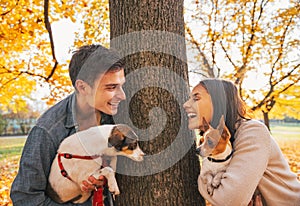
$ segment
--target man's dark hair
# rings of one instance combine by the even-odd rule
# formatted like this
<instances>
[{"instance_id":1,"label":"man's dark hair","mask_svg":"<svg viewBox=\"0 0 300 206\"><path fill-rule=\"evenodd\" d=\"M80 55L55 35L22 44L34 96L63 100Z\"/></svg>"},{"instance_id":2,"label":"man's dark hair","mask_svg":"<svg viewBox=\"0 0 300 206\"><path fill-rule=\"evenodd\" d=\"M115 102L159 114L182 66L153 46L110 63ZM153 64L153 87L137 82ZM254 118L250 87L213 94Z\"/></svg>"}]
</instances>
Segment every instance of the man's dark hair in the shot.
<instances>
[{"instance_id":1,"label":"man's dark hair","mask_svg":"<svg viewBox=\"0 0 300 206\"><path fill-rule=\"evenodd\" d=\"M73 85L75 88L75 83L77 79L80 79L92 86L99 75L104 73L113 71L117 71L124 68L125 64L123 59L119 55L116 51L104 47L100 45L96 45L92 44L94 45L89 45L83 46L74 52L69 65L69 74Z\"/></svg>"}]
</instances>

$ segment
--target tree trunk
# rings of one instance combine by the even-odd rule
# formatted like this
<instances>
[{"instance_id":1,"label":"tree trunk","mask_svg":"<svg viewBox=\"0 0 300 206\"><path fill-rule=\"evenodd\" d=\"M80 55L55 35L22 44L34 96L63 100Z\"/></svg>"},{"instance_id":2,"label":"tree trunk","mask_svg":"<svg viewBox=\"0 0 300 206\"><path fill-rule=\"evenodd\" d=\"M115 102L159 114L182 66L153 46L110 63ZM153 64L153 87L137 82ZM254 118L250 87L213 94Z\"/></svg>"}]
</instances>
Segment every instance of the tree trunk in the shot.
<instances>
[{"instance_id":1,"label":"tree trunk","mask_svg":"<svg viewBox=\"0 0 300 206\"><path fill-rule=\"evenodd\" d=\"M195 153L195 145L193 133L187 129L187 116L182 108L183 104L188 97L188 75L184 31L183 6L183 0L110 0L111 47L117 49L126 60L126 83L124 88L127 98L120 106L118 114L114 118L116 123L125 123L133 127L140 139L141 148L146 154L144 161L137 163L127 158L118 158L117 171L117 179L121 193L116 199L116 205L125 206L123 205L138 206L145 205L149 206L160 205L206 205L197 188L197 178L200 172L199 160Z\"/></svg>"},{"instance_id":2,"label":"tree trunk","mask_svg":"<svg viewBox=\"0 0 300 206\"><path fill-rule=\"evenodd\" d=\"M263 112L264 122L270 132L269 116L268 117L269 112L267 112L261 111Z\"/></svg>"}]
</instances>

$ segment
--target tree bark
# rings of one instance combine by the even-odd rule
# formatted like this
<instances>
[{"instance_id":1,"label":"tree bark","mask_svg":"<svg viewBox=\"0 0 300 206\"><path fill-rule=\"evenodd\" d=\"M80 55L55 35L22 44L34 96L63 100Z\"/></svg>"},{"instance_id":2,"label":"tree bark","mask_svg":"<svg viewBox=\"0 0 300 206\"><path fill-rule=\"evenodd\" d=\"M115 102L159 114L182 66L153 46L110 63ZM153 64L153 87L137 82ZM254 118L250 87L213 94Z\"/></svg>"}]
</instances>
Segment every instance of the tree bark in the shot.
<instances>
[{"instance_id":1,"label":"tree bark","mask_svg":"<svg viewBox=\"0 0 300 206\"><path fill-rule=\"evenodd\" d=\"M270 132L270 126L269 119L269 115L268 117L269 112L267 112L261 111L263 112L264 122L264 123Z\"/></svg>"},{"instance_id":2,"label":"tree bark","mask_svg":"<svg viewBox=\"0 0 300 206\"><path fill-rule=\"evenodd\" d=\"M136 206L145 205L149 206L164 205L206 205L197 188L197 179L200 172L199 160L195 153L194 135L187 127L187 116L182 107L183 103L187 100L189 91L188 86L188 74L184 33L183 0L109 0L110 11L111 47L119 51L126 62L126 83L124 88L127 98L120 106L118 114L114 117L115 123L125 123L133 127L140 139L140 146L146 154L144 161L136 163L126 158L118 158L117 171L117 179L121 194L116 197L116 205L125 205Z\"/></svg>"}]
</instances>

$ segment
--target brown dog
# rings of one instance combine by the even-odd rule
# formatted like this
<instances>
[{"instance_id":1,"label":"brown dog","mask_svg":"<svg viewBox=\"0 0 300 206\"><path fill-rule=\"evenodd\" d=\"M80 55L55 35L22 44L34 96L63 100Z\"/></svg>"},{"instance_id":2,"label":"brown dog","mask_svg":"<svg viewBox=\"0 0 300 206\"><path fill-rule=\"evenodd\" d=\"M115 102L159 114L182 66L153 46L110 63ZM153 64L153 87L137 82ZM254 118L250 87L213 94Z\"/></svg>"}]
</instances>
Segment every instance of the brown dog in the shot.
<instances>
[{"instance_id":1,"label":"brown dog","mask_svg":"<svg viewBox=\"0 0 300 206\"><path fill-rule=\"evenodd\" d=\"M206 120L203 117L203 124L205 131L201 140L200 141L200 145L196 151L203 159L200 175L200 177L205 184L207 184L207 190L210 195L213 195L213 190L218 187L221 181L222 176L225 171L228 164L232 156L232 146L230 142L230 133L225 124L224 116L222 116L218 125L217 128L214 128L208 124Z\"/></svg>"},{"instance_id":2,"label":"brown dog","mask_svg":"<svg viewBox=\"0 0 300 206\"><path fill-rule=\"evenodd\" d=\"M116 195L120 193L115 177L115 172L116 167L117 155L125 156L135 161L142 161L144 154L138 145L138 138L131 128L126 125L119 124L117 125L105 125L93 127L83 131L78 132L68 137L62 141L58 150L58 153L53 161L49 177L49 183L47 189L47 195L55 201L59 203L69 202L78 203L83 203L91 196L91 192L82 192L81 189L82 181L87 179L91 175L98 179L101 175L106 177L108 184L109 190ZM113 158L109 166L102 168L102 156L109 156Z\"/></svg>"}]
</instances>

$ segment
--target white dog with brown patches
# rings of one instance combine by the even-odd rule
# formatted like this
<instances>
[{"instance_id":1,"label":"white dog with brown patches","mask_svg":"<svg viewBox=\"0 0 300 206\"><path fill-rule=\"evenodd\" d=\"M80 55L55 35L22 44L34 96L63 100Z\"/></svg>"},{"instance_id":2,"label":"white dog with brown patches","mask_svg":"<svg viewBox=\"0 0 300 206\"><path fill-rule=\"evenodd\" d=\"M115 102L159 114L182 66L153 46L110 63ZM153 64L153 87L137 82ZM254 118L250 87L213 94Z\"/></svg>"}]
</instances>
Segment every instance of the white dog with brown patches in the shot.
<instances>
[{"instance_id":1,"label":"white dog with brown patches","mask_svg":"<svg viewBox=\"0 0 300 206\"><path fill-rule=\"evenodd\" d=\"M52 165L49 177L49 183L46 191L48 196L58 203L70 202L77 203L83 203L91 196L91 192L82 192L81 187L82 181L87 180L90 175L92 175L97 178L102 175L106 177L110 192L116 195L120 193L115 177L115 171L116 167L117 155L125 156L135 161L143 161L144 152L139 148L138 141L138 137L128 125L119 124L117 125L105 125L93 127L83 131L78 132L70 136L63 140L59 147L58 152L52 164ZM108 156L112 157L110 165L102 168L102 156Z\"/></svg>"},{"instance_id":2,"label":"white dog with brown patches","mask_svg":"<svg viewBox=\"0 0 300 206\"><path fill-rule=\"evenodd\" d=\"M229 163L232 156L233 152L232 146L230 142L230 133L225 124L224 117L223 115L220 120L219 124L216 129L209 125L204 117L203 119L204 133L202 138L200 140L200 146L196 149L196 153L197 153L203 158L201 170L199 178L203 181L203 183L207 184L207 190L208 194L213 195L214 189L218 187L220 184L222 176L226 170L227 166ZM200 179L197 180L200 181Z\"/></svg>"}]
</instances>

